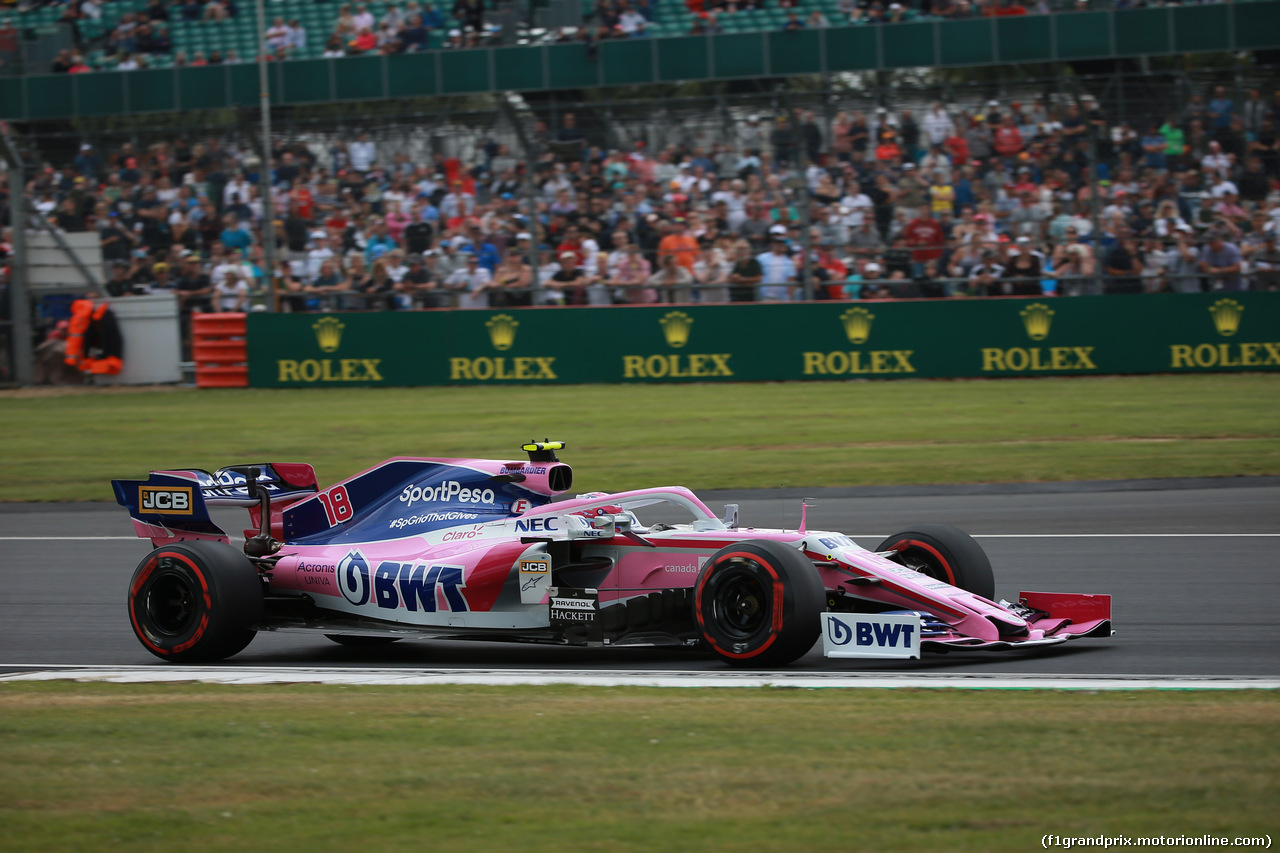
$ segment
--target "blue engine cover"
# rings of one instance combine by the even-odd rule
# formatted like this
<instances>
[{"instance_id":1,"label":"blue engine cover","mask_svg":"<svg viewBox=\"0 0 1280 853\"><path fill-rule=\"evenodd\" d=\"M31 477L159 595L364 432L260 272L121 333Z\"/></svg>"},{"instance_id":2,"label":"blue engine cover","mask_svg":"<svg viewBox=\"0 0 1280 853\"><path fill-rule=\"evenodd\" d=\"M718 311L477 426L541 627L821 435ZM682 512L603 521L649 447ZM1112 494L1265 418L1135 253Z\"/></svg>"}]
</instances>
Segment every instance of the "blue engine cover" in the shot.
<instances>
[{"instance_id":1,"label":"blue engine cover","mask_svg":"<svg viewBox=\"0 0 1280 853\"><path fill-rule=\"evenodd\" d=\"M377 541L404 537L453 526L481 523L517 515L514 505L522 500L521 511L550 502L552 498L532 492L516 483L497 481L490 472L464 466L419 460L393 460L286 509L283 514L283 532L287 543L304 545ZM349 505L349 520L340 520L346 510L334 511L341 502Z\"/></svg>"}]
</instances>

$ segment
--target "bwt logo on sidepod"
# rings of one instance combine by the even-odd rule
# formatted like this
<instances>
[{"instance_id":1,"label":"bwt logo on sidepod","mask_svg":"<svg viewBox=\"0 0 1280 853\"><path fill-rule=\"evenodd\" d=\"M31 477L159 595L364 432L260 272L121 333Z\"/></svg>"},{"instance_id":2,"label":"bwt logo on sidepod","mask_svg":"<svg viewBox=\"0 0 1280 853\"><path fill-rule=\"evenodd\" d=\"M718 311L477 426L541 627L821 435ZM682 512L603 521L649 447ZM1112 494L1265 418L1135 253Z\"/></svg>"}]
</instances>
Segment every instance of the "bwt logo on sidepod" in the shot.
<instances>
[{"instance_id":1,"label":"bwt logo on sidepod","mask_svg":"<svg viewBox=\"0 0 1280 853\"><path fill-rule=\"evenodd\" d=\"M435 487L406 486L398 499L410 506L421 501L429 501L494 504L495 494L492 489L477 489L465 488L458 481L448 480Z\"/></svg>"},{"instance_id":2,"label":"bwt logo on sidepod","mask_svg":"<svg viewBox=\"0 0 1280 853\"><path fill-rule=\"evenodd\" d=\"M365 556L360 551L352 551L337 566L338 585L346 600L356 606L372 604L382 609L397 609L402 607L410 611L436 612L437 609L458 612L470 610L462 591L465 587L463 566L428 565L382 561L373 573ZM439 597L443 597L443 605L438 607Z\"/></svg>"},{"instance_id":3,"label":"bwt logo on sidepod","mask_svg":"<svg viewBox=\"0 0 1280 853\"><path fill-rule=\"evenodd\" d=\"M346 600L354 605L360 606L368 602L370 594L370 578L369 565L362 553L354 550L341 560L337 567L338 586Z\"/></svg>"}]
</instances>

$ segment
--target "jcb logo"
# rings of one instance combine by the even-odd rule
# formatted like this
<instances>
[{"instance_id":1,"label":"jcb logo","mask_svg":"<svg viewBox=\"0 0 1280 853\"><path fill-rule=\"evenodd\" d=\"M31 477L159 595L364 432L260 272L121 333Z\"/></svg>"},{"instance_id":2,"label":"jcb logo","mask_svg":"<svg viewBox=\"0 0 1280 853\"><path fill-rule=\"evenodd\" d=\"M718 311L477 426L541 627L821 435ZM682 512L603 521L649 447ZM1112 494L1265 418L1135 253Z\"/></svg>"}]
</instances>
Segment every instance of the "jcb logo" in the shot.
<instances>
[{"instance_id":1,"label":"jcb logo","mask_svg":"<svg viewBox=\"0 0 1280 853\"><path fill-rule=\"evenodd\" d=\"M192 506L192 489L187 487L159 488L142 486L139 490L139 507L141 511L169 514L191 515L193 511Z\"/></svg>"}]
</instances>

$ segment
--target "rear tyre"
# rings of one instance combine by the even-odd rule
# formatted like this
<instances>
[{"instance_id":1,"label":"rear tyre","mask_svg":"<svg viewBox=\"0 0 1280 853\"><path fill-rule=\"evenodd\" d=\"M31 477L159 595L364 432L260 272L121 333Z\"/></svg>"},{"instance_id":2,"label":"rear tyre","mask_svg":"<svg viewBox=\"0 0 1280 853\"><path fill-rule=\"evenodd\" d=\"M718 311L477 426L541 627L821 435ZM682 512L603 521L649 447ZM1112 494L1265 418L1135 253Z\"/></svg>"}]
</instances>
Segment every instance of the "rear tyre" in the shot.
<instances>
[{"instance_id":1,"label":"rear tyre","mask_svg":"<svg viewBox=\"0 0 1280 853\"><path fill-rule=\"evenodd\" d=\"M229 657L244 649L254 637L263 612L263 590L257 570L245 556L224 543L205 541L191 541L156 548L137 567L129 588L128 607L130 622L136 636L152 655L177 664L213 661Z\"/></svg>"},{"instance_id":2,"label":"rear tyre","mask_svg":"<svg viewBox=\"0 0 1280 853\"><path fill-rule=\"evenodd\" d=\"M988 558L982 548L969 535L954 527L940 524L920 524L886 539L875 549L880 552L892 551L896 553L890 559L930 577L947 583L990 600L994 599L995 591L994 575Z\"/></svg>"},{"instance_id":3,"label":"rear tyre","mask_svg":"<svg viewBox=\"0 0 1280 853\"><path fill-rule=\"evenodd\" d=\"M374 647L388 645L401 639L396 637L367 636L351 635L325 634L325 637L333 642L343 646L352 647Z\"/></svg>"},{"instance_id":4,"label":"rear tyre","mask_svg":"<svg viewBox=\"0 0 1280 853\"><path fill-rule=\"evenodd\" d=\"M825 590L814 565L795 549L773 541L750 541L726 547L711 557L701 570L695 586L694 608L697 625L703 638L718 657L733 666L773 666L789 664L809 651L820 636L820 614L825 608Z\"/></svg>"}]
</instances>

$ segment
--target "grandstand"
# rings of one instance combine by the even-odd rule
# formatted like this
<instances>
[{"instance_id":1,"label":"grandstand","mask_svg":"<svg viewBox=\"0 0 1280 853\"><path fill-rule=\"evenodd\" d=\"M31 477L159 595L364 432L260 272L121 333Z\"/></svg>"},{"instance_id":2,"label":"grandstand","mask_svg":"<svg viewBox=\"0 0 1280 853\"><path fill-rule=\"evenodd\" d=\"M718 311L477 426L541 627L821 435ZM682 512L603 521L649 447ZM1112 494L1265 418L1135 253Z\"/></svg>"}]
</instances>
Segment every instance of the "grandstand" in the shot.
<instances>
[{"instance_id":1,"label":"grandstand","mask_svg":"<svg viewBox=\"0 0 1280 853\"><path fill-rule=\"evenodd\" d=\"M975 22L984 18L1042 17L1051 4L1041 2L1029 10L1013 0L976 4L969 12L966 4L938 3L920 11L911 4L895 4L881 17L882 4L839 0L810 0L785 6L775 0L736 10L703 8L702 0L658 0L646 13L647 25L641 34L600 25L614 20L615 4L581 0L581 9L571 8L569 18L580 26L546 26L541 10L500 3L486 10L484 31L465 38L451 36L472 29L448 7L440 6L441 24L430 28L421 49L551 44L577 40L612 41L638 35L666 39L695 35L725 35L787 31L792 12L810 28L878 29L876 20L895 25L929 22ZM1256 0L1258 10L1246 10L1229 23L1224 12L1194 8L1182 17L1187 35L1173 43L1161 38L1161 31L1169 29L1160 7L1142 8L1126 2L1115 6L1127 13L1117 39L1089 42L1088 33L1109 25L1096 18L1074 17L1083 10L1109 11L1113 4L1089 0L1064 5L1056 0L1054 6L1069 6L1071 17L1060 24L1069 32L1063 58L1071 58L1071 39L1083 42L1074 50L1081 56L1262 47L1280 20L1265 8L1274 0ZM145 53L144 67L164 68L235 56L242 61L257 56L257 21L251 4L226 19L189 20L179 4L166 9L169 20L153 22L168 33L169 45ZM54 36L75 26L74 44L83 52L87 70L113 69L122 56L110 48L110 35L126 15L145 17L149 4L144 0L107 0L94 17L74 16L79 4L41 6L16 13L16 25L27 37ZM357 5L294 0L267 0L267 25L277 17L305 29L305 45L288 47L281 57L298 60L321 58L343 10ZM1054 37L1044 25L1001 27L1007 39L1036 41ZM413 4L373 2L363 4L379 23L390 9L405 12ZM894 42L940 40L932 31L903 29L894 36ZM989 40L991 36L972 29L947 31L941 41ZM385 45L380 37L376 48L361 53L394 53L406 50L405 44ZM1041 57L1009 47L999 59L1031 60ZM941 57L935 64L975 64L963 46L956 61ZM841 44L865 50L869 44L853 35ZM49 70L32 64L24 73L43 73ZM927 58L908 49L903 58ZM340 48L350 55L349 33Z\"/></svg>"},{"instance_id":2,"label":"grandstand","mask_svg":"<svg viewBox=\"0 0 1280 853\"><path fill-rule=\"evenodd\" d=\"M179 52L188 56L232 53L245 58L256 56L257 24L252 5L245 5L235 16L222 20L185 20L176 4L166 23L172 42L172 51L149 56L148 67L168 67ZM323 54L327 38L334 28L342 3L318 3L313 0L268 0L266 7L268 22L278 16L298 23L308 31L306 47L288 52L290 59L318 58ZM687 36L706 15L677 0L659 0L646 29L649 36L658 37ZM785 26L790 9L774 4L758 8L744 9L718 15L720 31L726 33L780 30ZM126 14L147 12L147 0L111 0L102 4L100 17L76 20L80 42L90 45L99 44ZM42 34L54 34L64 19L64 5L44 5L17 13L20 27ZM450 8L442 8L443 26L431 31L428 49L445 48L449 30L463 29L466 23L452 16ZM845 23L847 16L840 10L840 0L811 0L802 7L806 16L818 10L832 23ZM96 69L110 67L110 60L99 47L88 51L89 64ZM389 7L404 7L403 3L372 2L365 4L377 20L381 20ZM895 21L907 22L934 18L907 7ZM598 10L592 0L582 0L582 19L590 23ZM542 30L526 31L511 43L523 44L547 35ZM863 18L853 25L868 25Z\"/></svg>"},{"instance_id":3,"label":"grandstand","mask_svg":"<svg viewBox=\"0 0 1280 853\"><path fill-rule=\"evenodd\" d=\"M149 54L146 70L111 72L105 49L125 15L147 14L143 0L111 0L96 21L79 21L79 41L98 73L28 73L0 84L0 120L9 120L5 156L29 170L31 214L57 232L98 232L112 296L178 290L185 317L218 304L295 312L618 303L966 297L1275 290L1280 256L1265 235L1280 231L1280 87L1270 51L1280 47L1280 0L967 17L894 10L897 24L847 23L848 0L822 0L712 13L674 0L658 3L645 38L598 37L609 8L558 0L515 28L503 7L488 12L505 23L473 49L457 49L450 9L422 51L335 57L325 44L346 7L307 0L267 0L267 20L298 21L306 43L267 65L273 127L270 171L263 170L259 114L256 17L248 5L224 20L189 20L171 7L164 52ZM60 28L64 10L48 6L15 13L25 36ZM467 249L504 289L474 295ZM818 13L842 25L789 31L784 22ZM273 186L276 244L265 246L264 194ZM41 321L57 320L56 292L37 292ZM245 286L223 300L207 290L230 275ZM368 3L374 19L410 4ZM556 265L572 251L581 276ZM937 74L928 69L981 67L983 71ZM677 244L681 264L663 266ZM1027 10L1002 0L1001 12Z\"/></svg>"}]
</instances>

